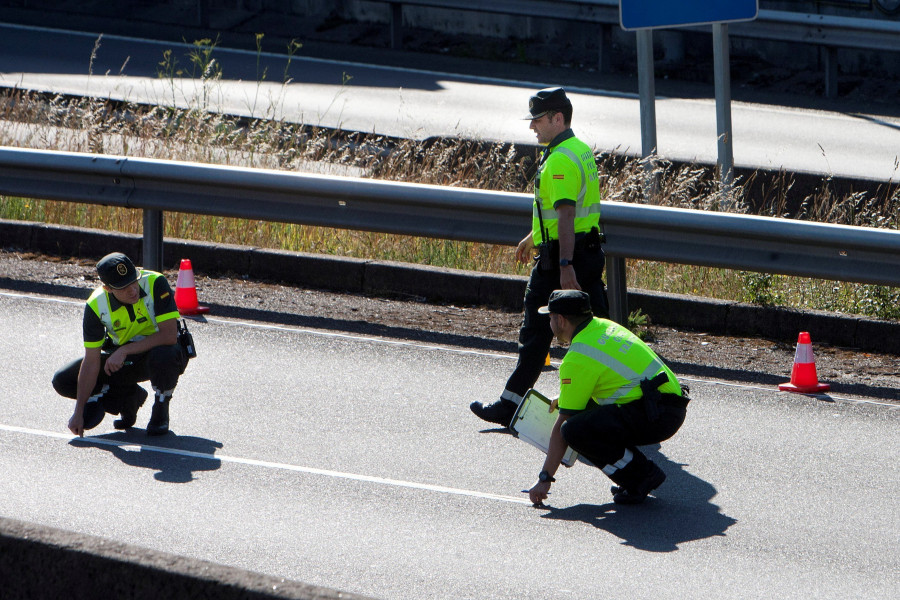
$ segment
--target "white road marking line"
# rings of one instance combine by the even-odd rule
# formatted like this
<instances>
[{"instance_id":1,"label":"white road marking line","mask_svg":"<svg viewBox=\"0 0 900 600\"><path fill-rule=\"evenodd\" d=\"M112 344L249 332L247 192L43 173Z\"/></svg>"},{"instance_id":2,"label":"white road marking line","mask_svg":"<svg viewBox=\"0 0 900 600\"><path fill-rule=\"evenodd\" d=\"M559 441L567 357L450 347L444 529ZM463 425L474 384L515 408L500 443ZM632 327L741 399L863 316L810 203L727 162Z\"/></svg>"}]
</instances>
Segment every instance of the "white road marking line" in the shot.
<instances>
[{"instance_id":1,"label":"white road marking line","mask_svg":"<svg viewBox=\"0 0 900 600\"><path fill-rule=\"evenodd\" d=\"M290 471L322 476L440 493L529 505L533 504L526 498L512 497L457 488L342 472L268 461L224 455L210 454L143 444L132 441L121 441L88 436L81 438L74 437L70 434L66 434L0 424L0 431L64 440L68 442L75 440L81 440L95 444L137 449L175 455L279 470Z\"/></svg>"},{"instance_id":2,"label":"white road marking line","mask_svg":"<svg viewBox=\"0 0 900 600\"><path fill-rule=\"evenodd\" d=\"M295 327L250 322L214 317L204 317L207 322L224 325L237 325L256 329L280 331L305 334L315 336L366 342L446 352L465 355L483 356L517 361L517 355L455 348L360 335L333 332ZM776 389L755 385L725 382L716 380L685 377L681 376L678 380L710 385L719 385L741 389L775 392L784 394L790 392L780 392ZM76 301L57 298L7 292L0 292L0 296L28 299L76 305L82 305L84 301ZM828 400L888 407L895 410L900 409L900 404L879 401L867 399L849 398L827 395ZM552 361L553 365L559 367L559 361ZM815 394L806 396L817 397Z\"/></svg>"}]
</instances>

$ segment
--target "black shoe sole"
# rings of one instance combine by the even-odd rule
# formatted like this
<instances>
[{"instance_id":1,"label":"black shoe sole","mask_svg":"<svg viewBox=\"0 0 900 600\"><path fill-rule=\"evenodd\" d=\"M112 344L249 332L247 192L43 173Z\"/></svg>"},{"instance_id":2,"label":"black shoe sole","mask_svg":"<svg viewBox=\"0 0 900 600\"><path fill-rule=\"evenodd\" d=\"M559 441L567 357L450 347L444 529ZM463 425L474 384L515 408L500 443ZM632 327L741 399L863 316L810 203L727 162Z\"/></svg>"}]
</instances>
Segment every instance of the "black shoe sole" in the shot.
<instances>
[{"instance_id":1,"label":"black shoe sole","mask_svg":"<svg viewBox=\"0 0 900 600\"><path fill-rule=\"evenodd\" d=\"M665 481L666 477L665 473L660 468L656 467L651 477L644 481L640 492L632 492L619 486L612 486L613 498L614 503L626 505L643 503L650 492L656 489Z\"/></svg>"}]
</instances>

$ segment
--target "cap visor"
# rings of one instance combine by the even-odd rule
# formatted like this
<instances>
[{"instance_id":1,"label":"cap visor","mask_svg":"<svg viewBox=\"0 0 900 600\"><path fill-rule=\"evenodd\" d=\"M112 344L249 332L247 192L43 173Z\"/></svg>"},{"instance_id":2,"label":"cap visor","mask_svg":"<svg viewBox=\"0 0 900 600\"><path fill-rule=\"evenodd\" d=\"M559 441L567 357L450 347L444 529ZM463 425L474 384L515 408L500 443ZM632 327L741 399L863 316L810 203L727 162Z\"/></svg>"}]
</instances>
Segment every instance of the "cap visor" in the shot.
<instances>
[{"instance_id":1,"label":"cap visor","mask_svg":"<svg viewBox=\"0 0 900 600\"><path fill-rule=\"evenodd\" d=\"M523 118L523 120L533 120L538 119L546 115L549 111L544 111L536 115L530 115L526 117Z\"/></svg>"},{"instance_id":2,"label":"cap visor","mask_svg":"<svg viewBox=\"0 0 900 600\"><path fill-rule=\"evenodd\" d=\"M138 277L136 275L133 279L123 284L117 285L106 284L110 289L120 290L125 288L129 286L138 281Z\"/></svg>"},{"instance_id":3,"label":"cap visor","mask_svg":"<svg viewBox=\"0 0 900 600\"><path fill-rule=\"evenodd\" d=\"M551 312L549 308L549 306L543 306L539 308L538 309L538 313L543 314L548 314Z\"/></svg>"}]
</instances>

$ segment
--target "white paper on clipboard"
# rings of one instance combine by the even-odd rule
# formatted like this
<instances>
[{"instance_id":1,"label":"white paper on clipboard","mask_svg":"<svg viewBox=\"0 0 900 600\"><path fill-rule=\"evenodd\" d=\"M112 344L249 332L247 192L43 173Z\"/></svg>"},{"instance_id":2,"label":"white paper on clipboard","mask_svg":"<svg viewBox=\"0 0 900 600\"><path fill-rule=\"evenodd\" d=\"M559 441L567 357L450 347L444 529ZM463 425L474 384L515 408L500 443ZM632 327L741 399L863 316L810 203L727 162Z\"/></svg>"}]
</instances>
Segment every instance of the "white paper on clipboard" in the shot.
<instances>
[{"instance_id":1,"label":"white paper on clipboard","mask_svg":"<svg viewBox=\"0 0 900 600\"><path fill-rule=\"evenodd\" d=\"M509 426L515 436L538 448L546 454L549 447L549 442L553 427L559 416L559 411L549 412L551 401L532 388L526 393L522 402L515 413ZM572 466L578 458L578 454L570 446L563 457L562 463L567 466Z\"/></svg>"}]
</instances>

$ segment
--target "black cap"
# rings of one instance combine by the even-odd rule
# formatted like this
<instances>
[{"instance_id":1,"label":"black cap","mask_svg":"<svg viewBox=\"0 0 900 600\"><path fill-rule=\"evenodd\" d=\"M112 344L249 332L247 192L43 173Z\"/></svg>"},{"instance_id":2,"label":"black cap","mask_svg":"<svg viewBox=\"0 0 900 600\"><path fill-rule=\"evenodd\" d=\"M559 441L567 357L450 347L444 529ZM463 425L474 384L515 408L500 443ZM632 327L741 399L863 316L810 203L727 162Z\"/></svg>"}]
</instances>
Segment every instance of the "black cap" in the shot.
<instances>
[{"instance_id":1,"label":"black cap","mask_svg":"<svg viewBox=\"0 0 900 600\"><path fill-rule=\"evenodd\" d=\"M554 290L549 297L548 305L539 308L538 312L543 314L554 313L566 316L585 316L592 315L591 303L589 295L583 291L575 290Z\"/></svg>"},{"instance_id":2,"label":"black cap","mask_svg":"<svg viewBox=\"0 0 900 600\"><path fill-rule=\"evenodd\" d=\"M138 278L137 270L131 260L126 255L116 252L107 255L100 260L97 264L97 270L100 280L108 287L114 289L122 289L135 282Z\"/></svg>"},{"instance_id":3,"label":"black cap","mask_svg":"<svg viewBox=\"0 0 900 600\"><path fill-rule=\"evenodd\" d=\"M529 107L530 115L524 118L530 120L540 118L552 110L561 111L572 107L571 103L562 87L555 87L543 89L539 91L529 99Z\"/></svg>"}]
</instances>

